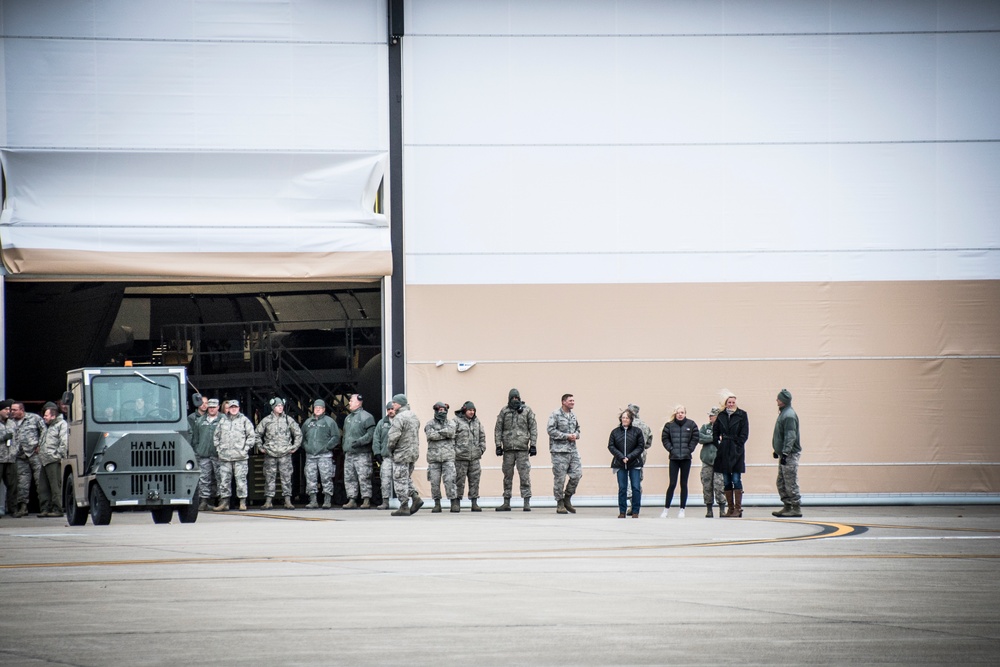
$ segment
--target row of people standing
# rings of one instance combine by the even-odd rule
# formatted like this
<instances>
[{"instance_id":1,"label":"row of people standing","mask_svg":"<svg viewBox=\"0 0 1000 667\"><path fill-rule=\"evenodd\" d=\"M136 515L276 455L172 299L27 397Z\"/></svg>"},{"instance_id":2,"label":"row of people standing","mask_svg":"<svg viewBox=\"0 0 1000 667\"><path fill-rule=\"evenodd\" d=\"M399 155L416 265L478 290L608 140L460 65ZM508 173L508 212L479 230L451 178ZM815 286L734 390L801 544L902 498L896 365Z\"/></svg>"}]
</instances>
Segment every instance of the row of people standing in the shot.
<instances>
[{"instance_id":1,"label":"row of people standing","mask_svg":"<svg viewBox=\"0 0 1000 667\"><path fill-rule=\"evenodd\" d=\"M57 404L51 402L45 404L42 416L26 411L24 402L4 400L0 402L0 477L6 487L6 512L16 518L25 516L28 512L28 501L33 480L39 501L39 517L63 517L62 487L60 477L61 459L68 455L68 426Z\"/></svg>"},{"instance_id":2,"label":"row of people standing","mask_svg":"<svg viewBox=\"0 0 1000 667\"><path fill-rule=\"evenodd\" d=\"M349 409L342 432L335 420L326 414L326 403L321 399L313 400L311 415L301 424L285 413L285 401L278 396L270 400L271 411L254 427L250 419L241 412L239 400L227 400L223 406L218 399L206 397L199 408L189 416L192 444L198 457L201 474L199 485L199 510L229 511L234 480L240 511L247 511L249 459L250 450L257 445L264 456L265 501L261 509L273 509L279 478L285 509L295 509L292 499L292 457L301 446L304 450L306 490L310 498L307 508L319 508L319 494L323 495L322 508L332 508L335 469L333 451L341 446L344 452L344 482L350 499L344 509L369 508L372 494L371 482L373 461L372 443L376 424L371 414L364 410L362 396L354 393L349 400ZM211 503L217 496L218 504Z\"/></svg>"}]
</instances>

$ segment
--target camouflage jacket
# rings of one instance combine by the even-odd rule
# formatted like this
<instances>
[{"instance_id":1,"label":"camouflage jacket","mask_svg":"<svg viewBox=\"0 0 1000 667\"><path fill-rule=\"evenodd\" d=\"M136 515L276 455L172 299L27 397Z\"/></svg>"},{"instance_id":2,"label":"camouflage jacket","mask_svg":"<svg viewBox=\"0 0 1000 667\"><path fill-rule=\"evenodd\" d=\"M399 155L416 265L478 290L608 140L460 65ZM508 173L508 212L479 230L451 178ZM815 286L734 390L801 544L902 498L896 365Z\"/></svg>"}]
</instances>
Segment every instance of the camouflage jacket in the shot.
<instances>
[{"instance_id":1,"label":"camouflage jacket","mask_svg":"<svg viewBox=\"0 0 1000 667\"><path fill-rule=\"evenodd\" d=\"M299 448L302 437L301 430L297 422L286 414L277 415L273 412L261 420L257 427L256 432L261 441L261 449L267 454L273 457L279 457L289 455Z\"/></svg>"},{"instance_id":2,"label":"camouflage jacket","mask_svg":"<svg viewBox=\"0 0 1000 667\"><path fill-rule=\"evenodd\" d=\"M551 453L571 453L577 449L576 441L568 440L568 436L574 434L579 437L580 431L576 416L572 411L566 412L560 407L550 414L547 424L547 431L549 438L549 449Z\"/></svg>"},{"instance_id":3,"label":"camouflage jacket","mask_svg":"<svg viewBox=\"0 0 1000 667\"><path fill-rule=\"evenodd\" d=\"M252 422L243 413L239 413L234 417L226 415L221 419L214 433L214 442L220 461L234 461L247 460L249 451L256 442L256 436Z\"/></svg>"},{"instance_id":4,"label":"camouflage jacket","mask_svg":"<svg viewBox=\"0 0 1000 667\"><path fill-rule=\"evenodd\" d=\"M7 422L0 422L0 463L11 463L16 460L17 448L14 438L14 432L12 427L12 423L9 419Z\"/></svg>"},{"instance_id":5,"label":"camouflage jacket","mask_svg":"<svg viewBox=\"0 0 1000 667\"><path fill-rule=\"evenodd\" d=\"M462 413L455 418L456 429L455 438L456 460L469 461L480 460L486 448L485 430L481 421L475 416L470 420Z\"/></svg>"},{"instance_id":6,"label":"camouflage jacket","mask_svg":"<svg viewBox=\"0 0 1000 667\"><path fill-rule=\"evenodd\" d=\"M388 433L391 425L392 419L386 416L377 423L373 432L373 454L377 456L390 457L387 442Z\"/></svg>"},{"instance_id":7,"label":"camouflage jacket","mask_svg":"<svg viewBox=\"0 0 1000 667\"><path fill-rule=\"evenodd\" d=\"M33 413L26 413L19 426L12 419L7 422L8 430L13 424L15 431L14 439L17 458L26 459L37 452L38 445L45 425L41 417Z\"/></svg>"},{"instance_id":8,"label":"camouflage jacket","mask_svg":"<svg viewBox=\"0 0 1000 667\"><path fill-rule=\"evenodd\" d=\"M371 451L375 421L371 414L360 408L348 414L344 421L343 438L343 449L345 453L364 452Z\"/></svg>"},{"instance_id":9,"label":"camouflage jacket","mask_svg":"<svg viewBox=\"0 0 1000 667\"><path fill-rule=\"evenodd\" d=\"M314 456L333 451L341 443L341 432L335 420L328 415L324 414L318 418L314 416L309 417L302 425L301 430L303 437L303 447L307 455Z\"/></svg>"},{"instance_id":10,"label":"camouflage jacket","mask_svg":"<svg viewBox=\"0 0 1000 667\"><path fill-rule=\"evenodd\" d=\"M68 426L62 415L58 415L50 424L46 425L39 443L39 457L42 465L59 462L68 455Z\"/></svg>"},{"instance_id":11,"label":"camouflage jacket","mask_svg":"<svg viewBox=\"0 0 1000 667\"><path fill-rule=\"evenodd\" d=\"M391 424L387 438L387 447L395 463L415 463L419 458L419 435L420 423L418 418L408 406L401 406Z\"/></svg>"},{"instance_id":12,"label":"camouflage jacket","mask_svg":"<svg viewBox=\"0 0 1000 667\"><path fill-rule=\"evenodd\" d=\"M537 444L537 428L535 416L531 408L525 405L520 413L505 405L500 411L497 418L494 435L496 445L501 446L508 451L526 451Z\"/></svg>"},{"instance_id":13,"label":"camouflage jacket","mask_svg":"<svg viewBox=\"0 0 1000 667\"><path fill-rule=\"evenodd\" d=\"M456 460L456 444L455 440L456 424L453 419L448 418L443 421L432 419L425 424L424 431L427 442L427 463L436 463Z\"/></svg>"},{"instance_id":14,"label":"camouflage jacket","mask_svg":"<svg viewBox=\"0 0 1000 667\"><path fill-rule=\"evenodd\" d=\"M191 443L193 448L198 456L204 458L213 458L217 456L214 439L214 434L217 427L225 416L219 413L214 420L210 420L207 414L197 416L192 427Z\"/></svg>"},{"instance_id":15,"label":"camouflage jacket","mask_svg":"<svg viewBox=\"0 0 1000 667\"><path fill-rule=\"evenodd\" d=\"M642 420L636 415L633 420L633 425L641 431L644 437L644 449L641 455L642 462L645 463L648 449L649 449L653 441L653 436L651 428Z\"/></svg>"}]
</instances>

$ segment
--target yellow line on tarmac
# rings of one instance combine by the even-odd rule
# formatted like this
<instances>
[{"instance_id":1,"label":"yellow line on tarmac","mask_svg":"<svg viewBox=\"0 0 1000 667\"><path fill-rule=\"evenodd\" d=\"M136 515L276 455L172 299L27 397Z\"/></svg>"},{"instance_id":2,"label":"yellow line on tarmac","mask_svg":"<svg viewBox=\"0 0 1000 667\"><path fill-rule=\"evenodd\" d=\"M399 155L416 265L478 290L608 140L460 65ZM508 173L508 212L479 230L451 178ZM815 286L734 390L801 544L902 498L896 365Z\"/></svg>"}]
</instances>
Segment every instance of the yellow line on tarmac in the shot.
<instances>
[{"instance_id":1,"label":"yellow line on tarmac","mask_svg":"<svg viewBox=\"0 0 1000 667\"><path fill-rule=\"evenodd\" d=\"M331 522L342 521L341 519L321 517L310 517L306 516L269 513L240 512L234 516L242 516L283 520L303 521L324 522Z\"/></svg>"}]
</instances>

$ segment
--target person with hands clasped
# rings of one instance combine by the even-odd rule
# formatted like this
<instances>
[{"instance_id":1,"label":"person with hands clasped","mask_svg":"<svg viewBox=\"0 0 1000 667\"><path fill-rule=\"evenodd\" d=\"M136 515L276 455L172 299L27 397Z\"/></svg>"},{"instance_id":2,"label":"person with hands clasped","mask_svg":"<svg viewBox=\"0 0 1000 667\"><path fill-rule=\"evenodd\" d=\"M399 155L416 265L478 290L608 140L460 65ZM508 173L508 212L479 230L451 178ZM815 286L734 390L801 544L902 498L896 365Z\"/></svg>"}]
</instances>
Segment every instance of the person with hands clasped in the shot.
<instances>
[{"instance_id":1,"label":"person with hands clasped","mask_svg":"<svg viewBox=\"0 0 1000 667\"><path fill-rule=\"evenodd\" d=\"M668 518L669 512L679 475L681 490L678 518L684 518L688 493L688 480L694 451L699 443L699 433L698 426L693 420L686 418L686 408L682 405L676 405L670 419L664 426L661 435L661 441L669 456L669 485L666 493L664 509L660 518Z\"/></svg>"},{"instance_id":2,"label":"person with hands clasped","mask_svg":"<svg viewBox=\"0 0 1000 667\"><path fill-rule=\"evenodd\" d=\"M620 425L610 433L608 448L612 455L611 467L616 471L618 486L619 518L625 518L629 483L632 488L632 499L631 518L638 518L641 507L641 471L643 464L644 439L641 430L632 425L634 417L630 410L624 410L619 417Z\"/></svg>"},{"instance_id":3,"label":"person with hands clasped","mask_svg":"<svg viewBox=\"0 0 1000 667\"><path fill-rule=\"evenodd\" d=\"M561 398L561 406L550 415L547 424L547 429L554 481L554 497L557 502L557 514L577 513L570 501L582 477L583 471L577 445L580 435L580 429L574 412L575 400L573 394L564 394Z\"/></svg>"}]
</instances>

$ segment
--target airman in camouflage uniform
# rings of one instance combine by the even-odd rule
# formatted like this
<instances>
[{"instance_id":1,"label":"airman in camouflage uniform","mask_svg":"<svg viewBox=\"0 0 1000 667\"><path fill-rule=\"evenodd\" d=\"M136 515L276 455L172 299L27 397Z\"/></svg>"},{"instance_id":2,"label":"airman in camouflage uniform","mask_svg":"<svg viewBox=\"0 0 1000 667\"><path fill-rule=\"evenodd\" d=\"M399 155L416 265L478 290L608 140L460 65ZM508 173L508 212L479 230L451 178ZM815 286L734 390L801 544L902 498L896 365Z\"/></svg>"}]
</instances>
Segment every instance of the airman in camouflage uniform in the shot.
<instances>
[{"instance_id":1,"label":"airman in camouflage uniform","mask_svg":"<svg viewBox=\"0 0 1000 667\"><path fill-rule=\"evenodd\" d=\"M306 508L314 509L319 507L317 496L319 489L318 479L322 486L324 496L323 509L332 508L333 486L335 467L333 452L341 442L341 432L335 420L325 414L326 406L324 400L316 399L313 403L313 414L302 424L303 446L306 455L305 466L306 488L311 500Z\"/></svg>"},{"instance_id":2,"label":"airman in camouflage uniform","mask_svg":"<svg viewBox=\"0 0 1000 667\"><path fill-rule=\"evenodd\" d=\"M68 426L57 406L45 408L43 417L45 427L40 439L38 453L42 469L39 488L45 487L45 492L40 490L39 498L47 496L49 500L48 504L40 506L39 517L61 517L63 513L61 494L61 462L68 454Z\"/></svg>"},{"instance_id":3,"label":"airman in camouflage uniform","mask_svg":"<svg viewBox=\"0 0 1000 667\"><path fill-rule=\"evenodd\" d=\"M0 479L6 487L6 491L4 507L7 514L16 512L17 492L16 444L14 440L14 432L12 424L8 425L12 401L5 400L0 403Z\"/></svg>"},{"instance_id":4,"label":"airman in camouflage uniform","mask_svg":"<svg viewBox=\"0 0 1000 667\"><path fill-rule=\"evenodd\" d=\"M226 414L217 426L213 437L219 460L218 478L220 502L218 506L212 507L213 511L228 511L230 504L232 477L236 478L236 488L240 511L247 511L246 500L248 493L247 479L248 471L248 452L256 444L257 438L252 422L240 412L240 402L232 398L227 403Z\"/></svg>"},{"instance_id":5,"label":"airman in camouflage uniform","mask_svg":"<svg viewBox=\"0 0 1000 667\"><path fill-rule=\"evenodd\" d=\"M400 500L400 507L391 516L409 516L417 512L424 503L413 486L411 478L415 463L419 457L419 440L420 422L409 406L406 396L402 394L395 394L392 399L396 413L392 421L387 438L387 447L393 459L393 482L397 496Z\"/></svg>"},{"instance_id":6,"label":"airman in camouflage uniform","mask_svg":"<svg viewBox=\"0 0 1000 667\"><path fill-rule=\"evenodd\" d=\"M349 500L343 509L355 509L360 508L356 499L360 493L362 500L360 509L371 509L370 501L372 494L372 444L375 421L371 414L364 410L361 395L352 393L349 404L350 413L345 417L343 444L345 456L344 482Z\"/></svg>"},{"instance_id":7,"label":"airman in camouflage uniform","mask_svg":"<svg viewBox=\"0 0 1000 667\"><path fill-rule=\"evenodd\" d=\"M265 455L263 468L265 479L265 502L261 509L272 509L274 496L276 491L276 476L280 472L281 484L285 509L295 509L292 500L292 455L299 447L302 437L299 425L284 412L284 400L275 396L270 402L272 412L261 420L257 427L256 432Z\"/></svg>"},{"instance_id":8,"label":"airman in camouflage uniform","mask_svg":"<svg viewBox=\"0 0 1000 667\"><path fill-rule=\"evenodd\" d=\"M707 508L706 518L713 518L713 493L720 511L720 517L726 512L726 503L724 489L724 481L722 473L714 473L714 464L718 450L713 440L713 426L720 411L719 407L713 407L709 413L709 421L699 428L699 442L702 446L700 457L703 464L701 471L701 478L704 502Z\"/></svg>"},{"instance_id":9,"label":"airman in camouflage uniform","mask_svg":"<svg viewBox=\"0 0 1000 667\"><path fill-rule=\"evenodd\" d=\"M553 491L557 506L556 512L560 514L577 513L570 500L582 477L583 471L577 445L580 435L580 431L576 416L572 411L575 405L575 399L572 394L564 394L561 398L561 407L555 410L548 418L547 429L554 481Z\"/></svg>"},{"instance_id":10,"label":"airman in camouflage uniform","mask_svg":"<svg viewBox=\"0 0 1000 667\"><path fill-rule=\"evenodd\" d=\"M451 502L450 512L460 512L459 503L456 489L455 444L456 422L448 418L449 405L439 401L433 407L435 417L424 426L424 431L427 442L428 479L434 501L433 513L441 513L441 483L443 479L446 495Z\"/></svg>"},{"instance_id":11,"label":"airman in camouflage uniform","mask_svg":"<svg viewBox=\"0 0 1000 667\"><path fill-rule=\"evenodd\" d=\"M503 503L495 511L510 511L510 500L512 493L513 472L516 466L520 482L520 492L523 499L523 511L530 511L531 484L530 479L530 462L529 457L537 454L537 426L535 416L531 408L521 401L519 391L515 387L509 392L507 405L502 408L498 414L494 431L496 450L496 456L503 456Z\"/></svg>"},{"instance_id":12,"label":"airman in camouflage uniform","mask_svg":"<svg viewBox=\"0 0 1000 667\"><path fill-rule=\"evenodd\" d=\"M779 466L776 484L783 507L771 514L778 517L801 517L801 496L797 474L801 455L800 424L798 416L792 405L792 394L786 389L782 389L776 399L779 415L776 421L772 441L774 458L779 459Z\"/></svg>"},{"instance_id":13,"label":"airman in camouflage uniform","mask_svg":"<svg viewBox=\"0 0 1000 667\"><path fill-rule=\"evenodd\" d=\"M628 404L627 409L633 413L633 421L632 425L640 430L644 438L644 449L641 456L642 467L640 468L639 477L641 483L644 478L644 468L648 451L652 443L652 430L639 416L640 407L634 404ZM631 486L629 492L629 501L631 506ZM632 511L630 506L628 513L630 516Z\"/></svg>"},{"instance_id":14,"label":"airman in camouflage uniform","mask_svg":"<svg viewBox=\"0 0 1000 667\"><path fill-rule=\"evenodd\" d=\"M196 454L200 471L199 486L199 511L207 510L211 504L210 500L218 494L219 462L214 441L214 432L223 418L219 411L219 399L206 399L206 414L191 413L195 416L192 426L191 444Z\"/></svg>"},{"instance_id":15,"label":"airman in camouflage uniform","mask_svg":"<svg viewBox=\"0 0 1000 667\"><path fill-rule=\"evenodd\" d=\"M389 503L393 489L393 461L388 449L387 439L392 420L395 415L395 408L393 402L389 401L386 405L386 414L376 425L373 434L373 455L375 460L379 465L382 502L376 509L383 510L389 509Z\"/></svg>"},{"instance_id":16,"label":"airman in camouflage uniform","mask_svg":"<svg viewBox=\"0 0 1000 667\"><path fill-rule=\"evenodd\" d=\"M456 498L460 501L463 495L466 478L469 485L469 497L471 501L471 512L482 512L478 504L479 490L481 475L481 458L485 452L486 444L485 428L476 415L476 407L472 401L467 401L456 412L456 437Z\"/></svg>"},{"instance_id":17,"label":"airman in camouflage uniform","mask_svg":"<svg viewBox=\"0 0 1000 667\"><path fill-rule=\"evenodd\" d=\"M44 422L39 415L25 412L23 403L14 401L11 407L11 418L8 422L8 428L13 426L15 433L14 438L18 479L17 484L17 511L14 516L21 517L26 516L32 477L34 477L40 505L47 507L51 500L48 493L48 483L43 489L41 481L42 467L38 452L38 444L44 428Z\"/></svg>"}]
</instances>

